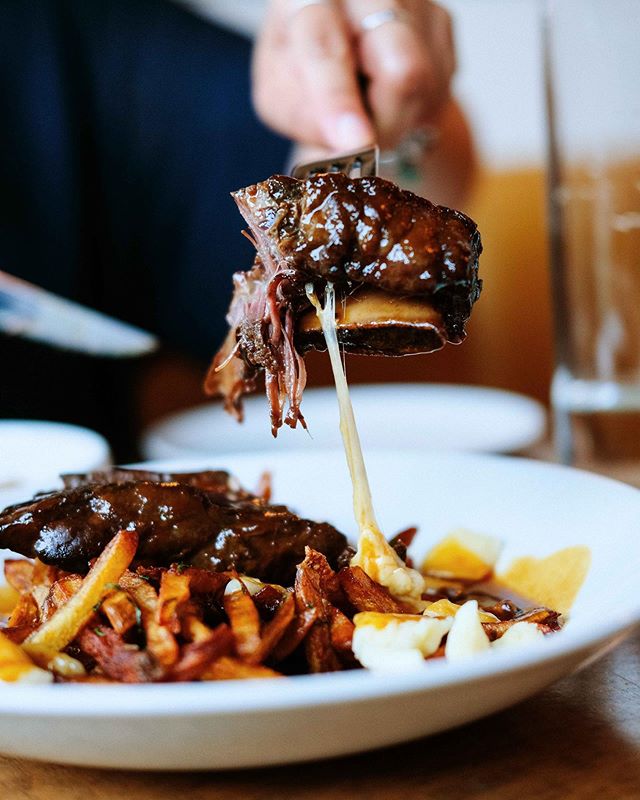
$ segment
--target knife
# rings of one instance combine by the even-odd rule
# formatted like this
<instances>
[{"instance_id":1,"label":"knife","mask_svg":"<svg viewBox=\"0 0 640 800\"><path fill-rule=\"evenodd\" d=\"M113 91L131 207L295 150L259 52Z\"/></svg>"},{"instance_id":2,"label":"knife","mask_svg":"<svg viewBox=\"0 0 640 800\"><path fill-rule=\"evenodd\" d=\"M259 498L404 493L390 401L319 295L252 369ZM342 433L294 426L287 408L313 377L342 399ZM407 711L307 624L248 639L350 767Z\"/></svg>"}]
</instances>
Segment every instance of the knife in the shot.
<instances>
[{"instance_id":1,"label":"knife","mask_svg":"<svg viewBox=\"0 0 640 800\"><path fill-rule=\"evenodd\" d=\"M154 351L158 346L158 339L148 332L56 295L30 283L0 271L0 331L46 344L50 346L102 357L121 358L140 356Z\"/></svg>"}]
</instances>

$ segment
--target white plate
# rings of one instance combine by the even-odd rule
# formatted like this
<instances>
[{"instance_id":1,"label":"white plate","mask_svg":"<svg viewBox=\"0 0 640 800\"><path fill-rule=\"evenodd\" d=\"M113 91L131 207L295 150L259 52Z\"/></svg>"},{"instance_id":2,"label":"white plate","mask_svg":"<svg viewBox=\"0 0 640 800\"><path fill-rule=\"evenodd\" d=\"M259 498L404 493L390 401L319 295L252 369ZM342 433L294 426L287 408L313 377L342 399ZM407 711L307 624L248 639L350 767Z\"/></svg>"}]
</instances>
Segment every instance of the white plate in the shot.
<instances>
[{"instance_id":1,"label":"white plate","mask_svg":"<svg viewBox=\"0 0 640 800\"><path fill-rule=\"evenodd\" d=\"M379 447L486 452L514 452L533 444L545 431L545 410L536 400L515 393L483 387L425 384L354 385L351 392L364 451L373 446ZM177 413L153 425L143 437L141 447L145 458L175 458L223 452L252 452L266 450L276 453L284 449L302 449L313 453L319 448L338 448L340 444L335 388L305 390L302 409L308 422L310 436L300 427L293 431L283 425L276 441L271 437L264 394L246 399L245 420L242 425L233 424L218 402Z\"/></svg>"},{"instance_id":2,"label":"white plate","mask_svg":"<svg viewBox=\"0 0 640 800\"><path fill-rule=\"evenodd\" d=\"M503 563L520 554L544 555L567 545L586 544L592 549L593 563L565 630L521 650L491 652L466 663L429 662L419 672L391 677L363 671L275 680L140 686L8 685L0 687L0 751L10 755L90 766L148 769L238 768L336 756L390 744L433 733L479 718L527 697L605 651L640 621L640 595L637 590L637 569L640 562L640 490L576 470L524 460L484 455L419 455L414 450L367 454L374 496L383 528L389 533L414 523L422 527L413 552L419 556L432 542L459 525L502 537L506 541ZM285 500L305 515L334 522L346 532L352 532L350 489L341 452L237 455L179 465L182 469L228 466L250 487L265 467L273 470L276 500Z\"/></svg>"},{"instance_id":3,"label":"white plate","mask_svg":"<svg viewBox=\"0 0 640 800\"><path fill-rule=\"evenodd\" d=\"M59 485L58 475L67 472L85 472L102 468L111 463L109 446L106 440L96 432L86 428L59 422L28 420L0 420L0 488L3 492L2 497L7 503L25 496L33 489L44 490Z\"/></svg>"}]
</instances>

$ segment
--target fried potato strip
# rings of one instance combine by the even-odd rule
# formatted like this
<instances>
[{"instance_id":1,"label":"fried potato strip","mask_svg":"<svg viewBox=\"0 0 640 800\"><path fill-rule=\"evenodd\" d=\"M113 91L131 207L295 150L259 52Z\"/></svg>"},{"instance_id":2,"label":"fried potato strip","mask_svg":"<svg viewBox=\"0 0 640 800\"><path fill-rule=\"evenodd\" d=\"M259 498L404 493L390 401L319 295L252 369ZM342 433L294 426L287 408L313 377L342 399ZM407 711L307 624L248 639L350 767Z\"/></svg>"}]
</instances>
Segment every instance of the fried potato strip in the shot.
<instances>
[{"instance_id":1,"label":"fried potato strip","mask_svg":"<svg viewBox=\"0 0 640 800\"><path fill-rule=\"evenodd\" d=\"M52 653L58 652L68 645L91 616L95 605L100 601L105 592L106 584L116 582L134 558L138 542L137 533L130 531L121 531L109 543L96 561L83 581L80 589L45 622L24 641L23 647L36 661L44 659L48 662Z\"/></svg>"},{"instance_id":2,"label":"fried potato strip","mask_svg":"<svg viewBox=\"0 0 640 800\"><path fill-rule=\"evenodd\" d=\"M412 609L392 596L386 588L372 579L358 566L344 568L337 574L341 587L351 604L359 611L374 611L384 613L413 613Z\"/></svg>"},{"instance_id":3,"label":"fried potato strip","mask_svg":"<svg viewBox=\"0 0 640 800\"><path fill-rule=\"evenodd\" d=\"M311 611L315 618L304 640L305 652L310 671L314 673L336 671L342 667L333 647L330 634L331 605L326 594L326 586L331 570L324 556L308 547L305 547L305 560L298 566L295 582L295 599L297 612Z\"/></svg>"},{"instance_id":4,"label":"fried potato strip","mask_svg":"<svg viewBox=\"0 0 640 800\"><path fill-rule=\"evenodd\" d=\"M147 639L147 648L157 661L165 667L175 664L179 656L178 644L172 632L166 627L158 623L159 603L158 594L151 584L135 573L126 570L120 578L119 583L130 595L141 612L141 619Z\"/></svg>"}]
</instances>

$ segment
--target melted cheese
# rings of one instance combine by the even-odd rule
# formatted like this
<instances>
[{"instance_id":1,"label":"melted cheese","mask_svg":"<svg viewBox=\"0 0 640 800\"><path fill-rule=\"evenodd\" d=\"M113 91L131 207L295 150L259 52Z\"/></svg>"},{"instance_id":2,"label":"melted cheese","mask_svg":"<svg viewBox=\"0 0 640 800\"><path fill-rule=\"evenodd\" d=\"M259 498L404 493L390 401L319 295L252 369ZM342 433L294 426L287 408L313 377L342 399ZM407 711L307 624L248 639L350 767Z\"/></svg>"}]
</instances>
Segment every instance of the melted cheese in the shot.
<instances>
[{"instance_id":1,"label":"melted cheese","mask_svg":"<svg viewBox=\"0 0 640 800\"><path fill-rule=\"evenodd\" d=\"M320 303L311 284L307 284L306 293L318 316L326 342L334 378L340 413L340 429L353 488L353 501L354 513L359 532L357 551L350 564L359 566L374 580L387 587L393 595L421 610L424 605L420 598L424 587L424 579L418 571L408 568L389 544L380 530L375 517L368 479L346 377L341 359L337 335L334 288L331 283L327 283L324 309Z\"/></svg>"},{"instance_id":2,"label":"melted cheese","mask_svg":"<svg viewBox=\"0 0 640 800\"><path fill-rule=\"evenodd\" d=\"M589 570L592 554L587 546L575 546L562 549L544 558L529 556L518 558L498 578L498 583L526 598L567 615L571 608Z\"/></svg>"},{"instance_id":3,"label":"melted cheese","mask_svg":"<svg viewBox=\"0 0 640 800\"><path fill-rule=\"evenodd\" d=\"M422 570L428 574L450 579L455 578L465 581L479 581L487 577L492 572L499 555L502 545L499 539L464 529L460 529L451 533L435 545L427 555L422 565Z\"/></svg>"}]
</instances>

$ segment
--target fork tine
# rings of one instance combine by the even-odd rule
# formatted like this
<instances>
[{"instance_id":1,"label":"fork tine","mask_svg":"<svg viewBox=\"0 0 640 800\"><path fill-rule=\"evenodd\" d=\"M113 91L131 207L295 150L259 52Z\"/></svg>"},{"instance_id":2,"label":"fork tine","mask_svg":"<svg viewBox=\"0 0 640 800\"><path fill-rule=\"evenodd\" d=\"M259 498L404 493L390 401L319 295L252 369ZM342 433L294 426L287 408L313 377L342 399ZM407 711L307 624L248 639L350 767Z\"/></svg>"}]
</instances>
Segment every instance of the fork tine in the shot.
<instances>
[{"instance_id":1,"label":"fork tine","mask_svg":"<svg viewBox=\"0 0 640 800\"><path fill-rule=\"evenodd\" d=\"M311 162L305 162L295 165L290 174L296 178L303 179L319 173L332 172L342 172L352 177L376 176L378 172L379 149L376 144L372 147L336 156L332 158L324 159Z\"/></svg>"}]
</instances>

